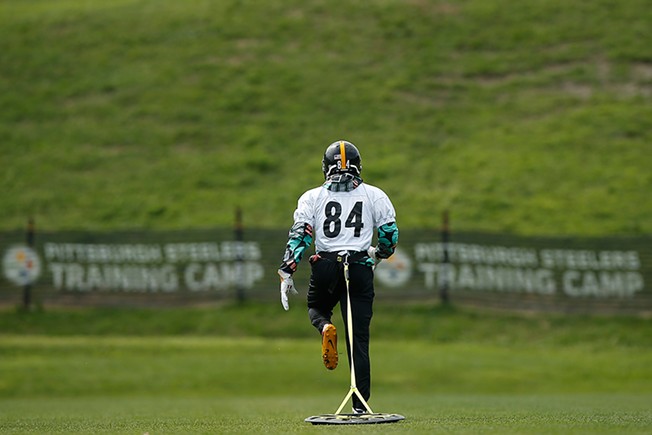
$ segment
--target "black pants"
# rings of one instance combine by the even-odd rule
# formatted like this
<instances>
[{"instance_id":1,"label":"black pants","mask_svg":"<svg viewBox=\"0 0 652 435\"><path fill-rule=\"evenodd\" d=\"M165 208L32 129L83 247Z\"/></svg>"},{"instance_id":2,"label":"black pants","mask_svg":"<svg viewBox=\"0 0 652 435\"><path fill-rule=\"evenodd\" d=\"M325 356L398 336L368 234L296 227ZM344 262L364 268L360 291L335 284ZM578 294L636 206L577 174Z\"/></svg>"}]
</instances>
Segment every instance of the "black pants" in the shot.
<instances>
[{"instance_id":1,"label":"black pants","mask_svg":"<svg viewBox=\"0 0 652 435\"><path fill-rule=\"evenodd\" d=\"M374 289L373 282L374 274L371 267L360 264L350 263L349 268L349 289L352 308L353 333L356 386L366 401L369 400L371 379L369 351L369 328L373 312ZM350 345L348 337L346 284L343 272L343 265L334 261L322 258L313 263L307 298L310 320L314 327L321 333L324 325L331 322L334 307L339 303L346 330L338 333L339 337L346 337L347 356L350 364ZM355 408L365 408L357 396L353 395L352 403Z\"/></svg>"}]
</instances>

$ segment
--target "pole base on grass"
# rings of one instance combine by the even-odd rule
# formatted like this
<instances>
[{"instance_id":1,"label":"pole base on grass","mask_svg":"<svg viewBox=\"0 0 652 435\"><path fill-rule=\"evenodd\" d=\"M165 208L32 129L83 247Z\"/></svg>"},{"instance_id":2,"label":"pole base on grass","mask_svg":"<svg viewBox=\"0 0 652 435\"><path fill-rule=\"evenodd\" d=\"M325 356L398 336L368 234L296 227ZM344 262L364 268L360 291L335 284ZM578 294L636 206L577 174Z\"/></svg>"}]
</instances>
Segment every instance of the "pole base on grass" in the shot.
<instances>
[{"instance_id":1,"label":"pole base on grass","mask_svg":"<svg viewBox=\"0 0 652 435\"><path fill-rule=\"evenodd\" d=\"M390 413L373 413L371 414L325 414L308 417L303 421L317 425L340 424L372 424L393 423L406 419L402 415Z\"/></svg>"}]
</instances>

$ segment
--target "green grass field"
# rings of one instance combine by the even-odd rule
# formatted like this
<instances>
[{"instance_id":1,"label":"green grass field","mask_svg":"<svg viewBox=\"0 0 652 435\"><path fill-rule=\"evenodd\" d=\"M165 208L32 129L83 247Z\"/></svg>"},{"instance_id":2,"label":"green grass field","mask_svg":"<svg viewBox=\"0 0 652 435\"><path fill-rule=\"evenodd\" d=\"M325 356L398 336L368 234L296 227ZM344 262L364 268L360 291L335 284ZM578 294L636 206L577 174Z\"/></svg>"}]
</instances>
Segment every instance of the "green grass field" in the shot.
<instances>
[{"instance_id":1,"label":"green grass field","mask_svg":"<svg viewBox=\"0 0 652 435\"><path fill-rule=\"evenodd\" d=\"M183 309L182 316L172 310L55 310L38 313L22 313L6 309L0 313L3 331L0 342L0 433L348 433L352 431L402 433L613 433L649 433L652 428L652 376L652 348L649 335L650 319L507 314L465 309L444 309L434 306L394 306L378 305L372 331L373 395L370 404L376 412L395 412L407 416L405 421L391 425L350 428L314 427L302 420L308 416L335 411L348 390L347 364L330 373L321 366L318 336L311 329L301 308L282 313L281 307L262 305ZM239 325L226 336L218 331L230 322ZM272 326L268 335L260 325L275 324L277 319L281 326ZM113 332L105 326L111 318L116 326Z\"/></svg>"}]
</instances>

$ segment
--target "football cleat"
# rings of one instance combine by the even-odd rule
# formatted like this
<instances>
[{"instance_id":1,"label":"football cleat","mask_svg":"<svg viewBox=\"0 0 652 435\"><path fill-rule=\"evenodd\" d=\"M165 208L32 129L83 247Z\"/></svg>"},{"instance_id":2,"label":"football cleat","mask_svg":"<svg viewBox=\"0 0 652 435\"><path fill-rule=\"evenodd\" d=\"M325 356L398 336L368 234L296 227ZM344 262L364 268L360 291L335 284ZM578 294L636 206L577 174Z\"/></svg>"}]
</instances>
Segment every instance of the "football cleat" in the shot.
<instances>
[{"instance_id":1,"label":"football cleat","mask_svg":"<svg viewBox=\"0 0 652 435\"><path fill-rule=\"evenodd\" d=\"M322 333L322 359L325 367L329 370L334 370L338 364L337 341L337 336L336 327L330 323L324 326Z\"/></svg>"}]
</instances>

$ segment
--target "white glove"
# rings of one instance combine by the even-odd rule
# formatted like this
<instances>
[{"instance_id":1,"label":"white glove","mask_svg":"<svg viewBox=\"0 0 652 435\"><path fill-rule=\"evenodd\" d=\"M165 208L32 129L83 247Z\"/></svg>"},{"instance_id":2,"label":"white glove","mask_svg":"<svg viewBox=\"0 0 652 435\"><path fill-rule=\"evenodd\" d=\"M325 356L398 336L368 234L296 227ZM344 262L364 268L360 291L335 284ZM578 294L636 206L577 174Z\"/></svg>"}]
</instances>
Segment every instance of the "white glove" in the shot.
<instances>
[{"instance_id":1,"label":"white glove","mask_svg":"<svg viewBox=\"0 0 652 435\"><path fill-rule=\"evenodd\" d=\"M367 251L368 256L372 259L374 260L375 265L379 264L382 260L376 256L377 247L370 246Z\"/></svg>"},{"instance_id":2,"label":"white glove","mask_svg":"<svg viewBox=\"0 0 652 435\"><path fill-rule=\"evenodd\" d=\"M291 293L297 296L298 292L294 285L292 275L288 273L281 270L277 270L281 280L280 290L281 298L281 302L283 307L286 311L289 310L289 306L288 293Z\"/></svg>"}]
</instances>

